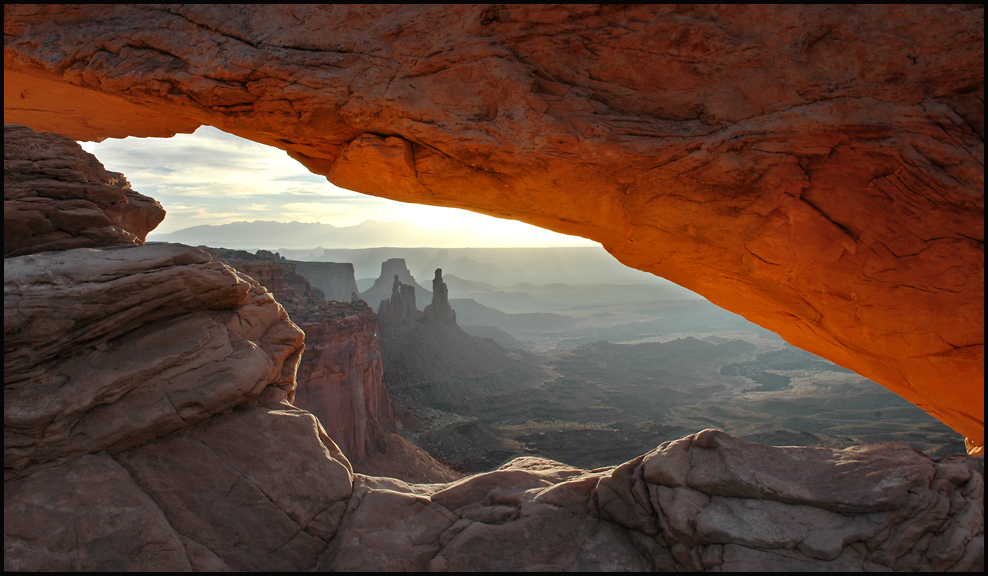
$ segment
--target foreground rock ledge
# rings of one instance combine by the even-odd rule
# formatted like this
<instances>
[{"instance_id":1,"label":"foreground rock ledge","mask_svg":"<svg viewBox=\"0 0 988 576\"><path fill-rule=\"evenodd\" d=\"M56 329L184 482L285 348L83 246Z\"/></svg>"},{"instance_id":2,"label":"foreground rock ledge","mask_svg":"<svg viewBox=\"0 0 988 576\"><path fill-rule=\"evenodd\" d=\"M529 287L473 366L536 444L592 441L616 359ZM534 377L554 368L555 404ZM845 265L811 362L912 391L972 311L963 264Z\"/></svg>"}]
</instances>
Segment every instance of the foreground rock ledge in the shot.
<instances>
[{"instance_id":1,"label":"foreground rock ledge","mask_svg":"<svg viewBox=\"0 0 988 576\"><path fill-rule=\"evenodd\" d=\"M984 23L982 6L529 7L500 6L366 7L223 6L5 7L5 119L80 139L169 135L207 124L287 151L311 170L346 188L407 201L466 208L599 240L618 260L676 282L812 351L885 385L967 436L972 452L983 446L984 394Z\"/></svg>"}]
</instances>

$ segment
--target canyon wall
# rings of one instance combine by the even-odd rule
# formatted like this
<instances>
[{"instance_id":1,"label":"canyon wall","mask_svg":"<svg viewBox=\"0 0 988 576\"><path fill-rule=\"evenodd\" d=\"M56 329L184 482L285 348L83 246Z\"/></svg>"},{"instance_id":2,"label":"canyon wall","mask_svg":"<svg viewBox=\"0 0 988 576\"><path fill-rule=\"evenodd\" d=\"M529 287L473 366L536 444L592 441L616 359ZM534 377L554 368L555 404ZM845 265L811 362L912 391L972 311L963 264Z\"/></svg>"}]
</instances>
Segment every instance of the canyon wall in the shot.
<instances>
[{"instance_id":1,"label":"canyon wall","mask_svg":"<svg viewBox=\"0 0 988 576\"><path fill-rule=\"evenodd\" d=\"M238 250L204 247L206 251L257 281L265 288L282 304L300 299L307 300L311 297L321 298L321 291L314 291L307 278L296 272L296 263L289 261L270 251L259 250L254 254Z\"/></svg>"},{"instance_id":2,"label":"canyon wall","mask_svg":"<svg viewBox=\"0 0 988 576\"><path fill-rule=\"evenodd\" d=\"M294 405L315 415L332 438L351 462L359 462L373 455L388 453L388 437L397 431L394 412L384 381L382 342L378 318L363 300L350 303L328 302L312 295L313 290L307 279L296 272L296 263L262 250L254 254L238 250L207 249L240 272L256 280L273 295L286 310L290 318L305 334L305 349L296 373L297 385L289 399Z\"/></svg>"},{"instance_id":3,"label":"canyon wall","mask_svg":"<svg viewBox=\"0 0 988 576\"><path fill-rule=\"evenodd\" d=\"M344 453L354 462L359 462L372 455L387 453L387 436L397 431L394 411L385 386L382 345L378 318L363 301L351 304L335 305L323 319L314 314L299 316L296 321L305 333L307 346L298 371L298 386L294 400L295 405L316 415L323 424L331 438L336 439Z\"/></svg>"},{"instance_id":4,"label":"canyon wall","mask_svg":"<svg viewBox=\"0 0 988 576\"><path fill-rule=\"evenodd\" d=\"M971 451L982 450L984 416L984 14L982 6L821 6L317 6L25 6L5 6L5 119L80 139L169 135L205 124L284 150L307 167L345 188L404 201L465 208L597 240L623 263L670 279L820 355L892 389L968 437Z\"/></svg>"},{"instance_id":5,"label":"canyon wall","mask_svg":"<svg viewBox=\"0 0 988 576\"><path fill-rule=\"evenodd\" d=\"M266 288L202 250L175 244L96 246L4 257L4 569L12 571L90 571L533 570L697 570L892 569L984 571L984 459L960 454L932 460L901 442L841 450L765 447L709 430L661 446L618 467L587 471L539 458L517 458L494 471L453 482L418 484L357 474L315 416L291 404L303 335ZM5 156L19 137L65 145L64 137L5 130Z\"/></svg>"}]
</instances>

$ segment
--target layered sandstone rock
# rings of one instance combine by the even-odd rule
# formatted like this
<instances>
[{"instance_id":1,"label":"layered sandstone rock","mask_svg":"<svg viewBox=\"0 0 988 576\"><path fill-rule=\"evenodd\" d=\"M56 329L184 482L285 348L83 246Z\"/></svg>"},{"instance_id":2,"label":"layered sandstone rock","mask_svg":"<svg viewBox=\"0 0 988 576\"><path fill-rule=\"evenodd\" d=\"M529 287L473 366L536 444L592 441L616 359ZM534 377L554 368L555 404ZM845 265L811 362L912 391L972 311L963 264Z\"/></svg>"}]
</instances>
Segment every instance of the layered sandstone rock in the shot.
<instances>
[{"instance_id":1,"label":"layered sandstone rock","mask_svg":"<svg viewBox=\"0 0 988 576\"><path fill-rule=\"evenodd\" d=\"M540 458L518 458L494 471L444 485L415 485L358 475L340 529L319 568L335 570L480 570L484 571L563 570L759 571L772 570L979 570L983 568L983 460L960 455L934 461L906 445L893 443L843 450L768 447L752 444L711 429L662 446L619 467L590 472Z\"/></svg>"},{"instance_id":2,"label":"layered sandstone rock","mask_svg":"<svg viewBox=\"0 0 988 576\"><path fill-rule=\"evenodd\" d=\"M217 248L204 248L205 250L226 262L239 271L251 277L272 293L281 304L299 298L306 299L313 297L321 299L323 295L321 291L314 290L307 278L296 272L296 263L283 258L279 254L264 250L259 250L254 254L245 251Z\"/></svg>"},{"instance_id":3,"label":"layered sandstone rock","mask_svg":"<svg viewBox=\"0 0 988 576\"><path fill-rule=\"evenodd\" d=\"M736 570L899 569L984 571L984 459L960 455L933 460L900 443L840 450L759 447L710 429L668 444L618 467L589 472L539 458L518 458L497 470L446 484L417 484L357 475L314 415L288 404L302 336L267 290L201 251L180 245L81 248L4 258L4 570L264 570L360 569L364 570L703 569ZM148 117L143 134L171 127L167 116L119 105L116 127ZM499 26L511 13L500 7L483 12L480 25ZM61 8L56 23L80 23L78 8ZM100 50L141 51L143 45L102 44ZM77 99L78 109L113 98ZM8 33L19 31L13 16L4 22ZM235 17L214 20L228 27Z\"/></svg>"},{"instance_id":4,"label":"layered sandstone rock","mask_svg":"<svg viewBox=\"0 0 988 576\"><path fill-rule=\"evenodd\" d=\"M293 391L295 370L302 350L302 334L289 320L283 309L258 285L199 250L179 245L152 245L126 248L80 249L4 259L4 424L5 468L19 469L59 457L126 448L192 424L251 399L271 385ZM203 381L214 382L204 389Z\"/></svg>"},{"instance_id":5,"label":"layered sandstone rock","mask_svg":"<svg viewBox=\"0 0 988 576\"><path fill-rule=\"evenodd\" d=\"M296 271L303 276L315 287L322 291L326 300L331 300L343 302L350 302L355 294L359 296L359 291L356 283L353 264L351 263L315 262L307 262L295 261Z\"/></svg>"},{"instance_id":6,"label":"layered sandstone rock","mask_svg":"<svg viewBox=\"0 0 988 576\"><path fill-rule=\"evenodd\" d=\"M316 415L347 456L356 463L372 455L387 452L387 437L396 431L396 422L393 408L385 386L382 345L378 318L363 301L351 304L337 304L323 314L293 314L294 318L306 335L306 348L298 373L298 386L294 401L295 405Z\"/></svg>"},{"instance_id":7,"label":"layered sandstone rock","mask_svg":"<svg viewBox=\"0 0 988 576\"><path fill-rule=\"evenodd\" d=\"M24 126L4 124L4 257L75 248L143 244L146 235L162 221L166 213L159 203L132 190L123 174L107 171L96 158L82 149L75 141L58 134L36 132Z\"/></svg>"},{"instance_id":8,"label":"layered sandstone rock","mask_svg":"<svg viewBox=\"0 0 988 576\"><path fill-rule=\"evenodd\" d=\"M352 303L326 302L311 293L321 291L312 289L307 279L296 272L296 263L264 250L254 253L225 249L207 249L237 270L254 278L282 304L290 317L304 331L306 344L297 373L297 386L289 397L295 405L314 414L322 424L327 432L352 462L359 462L373 455L386 454L389 436L396 432L396 420L384 380L382 343L378 318L365 302L358 300Z\"/></svg>"},{"instance_id":9,"label":"layered sandstone rock","mask_svg":"<svg viewBox=\"0 0 988 576\"><path fill-rule=\"evenodd\" d=\"M285 150L312 170L347 188L406 201L461 207L595 239L627 265L662 275L814 352L887 386L969 437L973 449L983 444L984 307L983 254L984 20L981 6L683 6L560 7L546 6L492 6L294 7L271 5L241 10L218 6L17 7L5 9L5 119L81 139L171 133L206 124Z\"/></svg>"},{"instance_id":10,"label":"layered sandstone rock","mask_svg":"<svg viewBox=\"0 0 988 576\"><path fill-rule=\"evenodd\" d=\"M294 388L303 335L265 288L197 248L164 244L104 248L105 237L81 235L74 247L89 242L91 247L40 252L32 241L51 249L48 237L25 237L22 245L29 255L4 258L4 569L22 571L245 569L298 570L313 565L336 530L352 486L352 467L313 416L286 403ZM93 186L63 189L68 201L86 199ZM34 149L31 138L5 138L5 147ZM33 164L14 164L5 176L15 182ZM75 143L63 147L69 169L79 157ZM59 166L57 153L47 165Z\"/></svg>"}]
</instances>

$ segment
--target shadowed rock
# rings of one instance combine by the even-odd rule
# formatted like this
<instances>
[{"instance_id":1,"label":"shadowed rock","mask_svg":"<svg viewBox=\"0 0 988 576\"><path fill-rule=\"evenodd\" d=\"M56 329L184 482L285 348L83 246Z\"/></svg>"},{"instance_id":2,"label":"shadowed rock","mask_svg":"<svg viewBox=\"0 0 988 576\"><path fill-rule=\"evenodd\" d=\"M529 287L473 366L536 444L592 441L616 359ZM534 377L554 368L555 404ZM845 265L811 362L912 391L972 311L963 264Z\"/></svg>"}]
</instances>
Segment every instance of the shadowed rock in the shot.
<instances>
[{"instance_id":1,"label":"shadowed rock","mask_svg":"<svg viewBox=\"0 0 988 576\"><path fill-rule=\"evenodd\" d=\"M393 279L396 275L401 284L407 285L415 289L417 295L425 299L431 299L432 294L418 283L411 275L403 258L392 258L382 263L381 274L375 281L373 286L361 294L361 298L367 301L373 307L380 307L380 302L393 296L393 290L394 284Z\"/></svg>"},{"instance_id":2,"label":"shadowed rock","mask_svg":"<svg viewBox=\"0 0 988 576\"><path fill-rule=\"evenodd\" d=\"M433 296L432 303L425 308L424 313L424 317L427 321L440 322L451 324L456 324L456 314L450 305L448 295L448 289L442 277L442 269L436 269L435 276L433 283Z\"/></svg>"},{"instance_id":3,"label":"shadowed rock","mask_svg":"<svg viewBox=\"0 0 988 576\"><path fill-rule=\"evenodd\" d=\"M302 336L267 290L199 250L175 244L46 252L4 259L4 566L6 570L346 570L863 570L984 570L984 459L960 454L934 460L896 443L840 450L762 447L710 429L661 446L618 467L589 471L539 458L517 458L495 471L444 484L418 484L358 475L314 416L289 404ZM93 43L98 30L82 25L87 8L57 8L61 18L45 18L52 26L65 24L103 54L131 55L149 67L160 53L140 47L162 43L204 55L213 29L205 26L201 43L185 45L173 30L145 44ZM526 7L441 8L434 16L476 9L480 29L529 24L510 15ZM222 100L221 115L237 107L237 85L206 81L184 69L163 67ZM234 50L257 50L235 38L255 31L235 26L246 10L208 21L225 31L221 45ZM690 29L709 33L680 41L677 49L701 55L724 38L691 22ZM951 79L938 76L942 100L963 111L966 93L950 92ZM24 31L25 21L14 12L5 15L6 41ZM178 98L154 80L157 92L126 91L129 97ZM825 34L797 49L807 54L829 50ZM935 35L936 14L961 10L939 7L922 23ZM295 18L284 26L298 43L306 39ZM153 8L170 17L178 30L193 20ZM118 111L126 122L140 117L133 106ZM374 33L343 19L343 24L373 40ZM5 56L5 68L26 58L13 51ZM853 34L839 49L855 58ZM62 53L39 41L47 56L58 61ZM139 14L145 7L97 8ZM167 115L158 115L146 130L159 130ZM715 118L724 112L713 97L708 104ZM276 18L264 18L257 29L280 25ZM106 17L104 27L135 24ZM481 72L499 67L470 59ZM818 8L792 7L810 18ZM116 75L105 90L127 84ZM32 101L26 92L4 102ZM60 70L70 77L80 71L68 65ZM910 49L922 47L922 38L911 38ZM614 16L595 7L594 18ZM881 140L895 150L895 136ZM805 17L793 29L805 30Z\"/></svg>"},{"instance_id":4,"label":"shadowed rock","mask_svg":"<svg viewBox=\"0 0 988 576\"><path fill-rule=\"evenodd\" d=\"M418 319L421 315L416 306L415 290L414 286L403 284L396 273L392 287L391 298L381 301L378 312L382 325L395 327L406 325L410 322Z\"/></svg>"}]
</instances>

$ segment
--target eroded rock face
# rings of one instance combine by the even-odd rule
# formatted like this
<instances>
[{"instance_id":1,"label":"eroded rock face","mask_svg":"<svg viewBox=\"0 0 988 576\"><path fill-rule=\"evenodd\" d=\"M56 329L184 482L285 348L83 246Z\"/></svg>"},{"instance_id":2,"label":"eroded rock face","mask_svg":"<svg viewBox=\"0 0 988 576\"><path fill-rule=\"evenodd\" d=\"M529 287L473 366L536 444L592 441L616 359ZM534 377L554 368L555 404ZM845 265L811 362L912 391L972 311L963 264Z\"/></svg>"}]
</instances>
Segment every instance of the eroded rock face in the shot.
<instances>
[{"instance_id":1,"label":"eroded rock face","mask_svg":"<svg viewBox=\"0 0 988 576\"><path fill-rule=\"evenodd\" d=\"M24 126L4 124L4 257L75 248L143 244L146 235L162 221L166 213L159 203L132 190L123 174L107 171L96 158L82 149L75 141L58 134L36 132Z\"/></svg>"},{"instance_id":2,"label":"eroded rock face","mask_svg":"<svg viewBox=\"0 0 988 576\"><path fill-rule=\"evenodd\" d=\"M868 6L839 8L815 6L625 6L621 7L483 6L302 7L258 6L242 9L219 6L18 7L5 9L5 119L81 139L171 133L204 123L281 149L340 186L398 200L467 208L597 240L624 263L668 278L812 351L887 386L969 437L973 447L983 445L984 7Z\"/></svg>"},{"instance_id":3,"label":"eroded rock face","mask_svg":"<svg viewBox=\"0 0 988 576\"><path fill-rule=\"evenodd\" d=\"M306 345L296 376L297 384L288 398L297 406L315 415L332 438L352 462L359 462L370 456L387 454L388 437L396 431L395 414L384 382L383 353L378 318L365 302L359 300L350 303L328 302L312 295L313 290L307 279L296 272L296 264L267 251L248 252L228 249L208 249L210 253L222 259L238 271L255 279L274 296L304 333Z\"/></svg>"},{"instance_id":4,"label":"eroded rock face","mask_svg":"<svg viewBox=\"0 0 988 576\"><path fill-rule=\"evenodd\" d=\"M298 316L298 323L305 333L307 345L298 374L298 386L294 401L295 405L316 415L323 423L330 437L334 438L352 461L358 462L374 454L386 453L387 436L396 431L395 415L384 381L382 342L378 318L363 301L354 304L338 305L324 319L314 315Z\"/></svg>"},{"instance_id":5,"label":"eroded rock face","mask_svg":"<svg viewBox=\"0 0 988 576\"><path fill-rule=\"evenodd\" d=\"M88 237L94 247L38 252L27 237L23 245L31 254L4 258L4 570L301 570L315 565L335 533L352 490L352 467L313 415L289 404L304 335L266 289L198 248L167 244L103 247L102 237ZM84 197L90 189L78 187L65 193Z\"/></svg>"},{"instance_id":6,"label":"eroded rock face","mask_svg":"<svg viewBox=\"0 0 988 576\"><path fill-rule=\"evenodd\" d=\"M296 272L296 263L283 258L278 254L263 250L259 250L254 254L244 251L218 248L204 248L210 253L226 262L239 271L257 281L273 295L279 302L284 303L297 298L307 299L311 296L322 298L321 290L313 294L313 288L307 278Z\"/></svg>"},{"instance_id":7,"label":"eroded rock face","mask_svg":"<svg viewBox=\"0 0 988 576\"><path fill-rule=\"evenodd\" d=\"M80 249L4 259L4 430L5 468L19 469L60 457L133 447L251 400L271 385L293 391L303 335L266 291L250 280L197 249L179 245L150 245L126 248Z\"/></svg>"},{"instance_id":8,"label":"eroded rock face","mask_svg":"<svg viewBox=\"0 0 988 576\"><path fill-rule=\"evenodd\" d=\"M632 570L950 569L984 570L984 459L961 455L932 460L902 444L891 444L843 450L762 447L710 430L672 442L616 468L586 471L538 458L518 458L492 472L445 484L417 484L357 475L314 416L289 404L301 335L266 289L197 249L173 245L85 248L4 258L4 570L310 570L314 569L409 570ZM496 25L508 16L493 7L482 14L481 25ZM152 115L146 130L157 130L169 117ZM69 23L80 13L69 7L56 21ZM122 120L142 117L124 106ZM8 33L21 24L4 18Z\"/></svg>"},{"instance_id":9,"label":"eroded rock face","mask_svg":"<svg viewBox=\"0 0 988 576\"><path fill-rule=\"evenodd\" d=\"M337 570L482 570L486 571L563 570L757 571L762 570L979 570L983 565L983 460L960 455L934 461L904 444L884 444L839 451L758 446L713 429L670 443L616 468L590 472L540 458L519 458L491 472L444 485L409 485L392 480L358 476L338 534L319 568ZM777 482L795 471L802 475L793 482Z\"/></svg>"}]
</instances>

